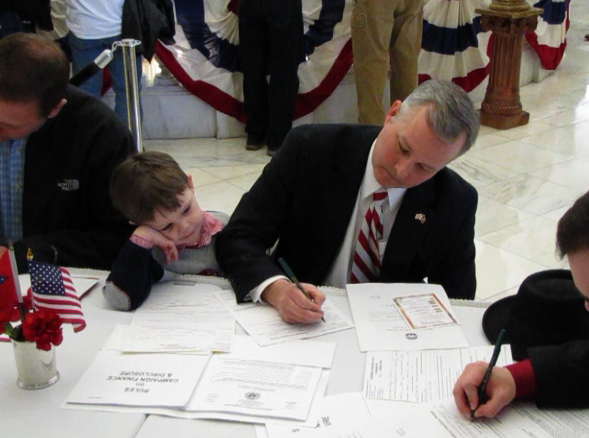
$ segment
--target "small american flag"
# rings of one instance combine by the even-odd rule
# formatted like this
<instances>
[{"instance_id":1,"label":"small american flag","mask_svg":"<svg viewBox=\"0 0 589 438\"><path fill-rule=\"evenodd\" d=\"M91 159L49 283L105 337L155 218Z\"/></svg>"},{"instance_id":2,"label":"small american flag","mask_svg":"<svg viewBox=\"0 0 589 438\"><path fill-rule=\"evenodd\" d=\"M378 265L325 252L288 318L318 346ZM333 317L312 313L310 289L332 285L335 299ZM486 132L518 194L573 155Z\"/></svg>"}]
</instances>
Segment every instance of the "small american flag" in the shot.
<instances>
[{"instance_id":1,"label":"small american flag","mask_svg":"<svg viewBox=\"0 0 589 438\"><path fill-rule=\"evenodd\" d=\"M72 324L75 333L84 329L86 325L79 298L74 287L69 271L67 269L47 263L29 260L29 269L31 281L33 304L34 309L47 309L55 311L61 318L63 322Z\"/></svg>"}]
</instances>

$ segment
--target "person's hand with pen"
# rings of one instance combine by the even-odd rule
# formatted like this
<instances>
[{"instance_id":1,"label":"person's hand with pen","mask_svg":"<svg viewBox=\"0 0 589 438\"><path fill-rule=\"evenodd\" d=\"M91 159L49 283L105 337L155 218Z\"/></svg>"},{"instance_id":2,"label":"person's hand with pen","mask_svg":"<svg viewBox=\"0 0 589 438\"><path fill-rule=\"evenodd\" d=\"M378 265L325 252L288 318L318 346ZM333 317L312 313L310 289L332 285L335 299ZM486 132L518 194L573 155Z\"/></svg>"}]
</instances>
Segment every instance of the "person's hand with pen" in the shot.
<instances>
[{"instance_id":1,"label":"person's hand with pen","mask_svg":"<svg viewBox=\"0 0 589 438\"><path fill-rule=\"evenodd\" d=\"M512 401L516 395L516 385L513 377L511 373L508 369L500 367L493 368L489 379L486 388L487 401L481 400L485 403L480 403L479 399L478 390L484 380L489 364L485 362L480 361L467 365L455 385L453 392L456 405L459 411L470 418L493 417L498 414L501 409Z\"/></svg>"},{"instance_id":2,"label":"person's hand with pen","mask_svg":"<svg viewBox=\"0 0 589 438\"><path fill-rule=\"evenodd\" d=\"M314 286L306 283L301 284L311 299L307 298L303 292L299 289L295 283L285 279L281 279L272 283L265 288L261 296L262 300L269 303L277 309L282 319L287 322L292 323L308 323L320 321L324 314L320 307L325 300L325 295Z\"/></svg>"}]
</instances>

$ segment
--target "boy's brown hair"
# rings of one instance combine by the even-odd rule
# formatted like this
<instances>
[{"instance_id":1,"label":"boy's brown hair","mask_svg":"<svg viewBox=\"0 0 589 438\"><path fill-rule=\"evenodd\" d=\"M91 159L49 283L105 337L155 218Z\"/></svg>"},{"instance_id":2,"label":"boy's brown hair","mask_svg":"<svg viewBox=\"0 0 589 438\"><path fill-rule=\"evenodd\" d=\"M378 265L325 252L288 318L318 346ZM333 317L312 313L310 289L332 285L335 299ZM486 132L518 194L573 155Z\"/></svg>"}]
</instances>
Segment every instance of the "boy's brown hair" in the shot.
<instances>
[{"instance_id":1,"label":"boy's brown hair","mask_svg":"<svg viewBox=\"0 0 589 438\"><path fill-rule=\"evenodd\" d=\"M189 186L189 179L172 157L166 153L151 151L133 155L115 167L111 176L110 189L111 200L115 208L119 209L130 221L138 226L154 219L156 211L162 212L173 211L180 207L178 195L183 193Z\"/></svg>"},{"instance_id":2,"label":"boy's brown hair","mask_svg":"<svg viewBox=\"0 0 589 438\"><path fill-rule=\"evenodd\" d=\"M572 207L568 209L558 222L557 229L556 244L558 254L562 257L572 254L583 249L589 249L589 191L575 201Z\"/></svg>"}]
</instances>

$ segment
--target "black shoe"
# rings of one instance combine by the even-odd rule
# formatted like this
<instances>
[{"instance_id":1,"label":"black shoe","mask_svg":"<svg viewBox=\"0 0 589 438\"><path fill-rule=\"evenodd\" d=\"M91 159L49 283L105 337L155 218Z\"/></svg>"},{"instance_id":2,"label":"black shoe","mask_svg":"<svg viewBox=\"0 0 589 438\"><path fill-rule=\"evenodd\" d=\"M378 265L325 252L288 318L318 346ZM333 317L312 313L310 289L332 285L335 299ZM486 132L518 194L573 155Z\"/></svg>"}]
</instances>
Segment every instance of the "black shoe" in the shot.
<instances>
[{"instance_id":1,"label":"black shoe","mask_svg":"<svg viewBox=\"0 0 589 438\"><path fill-rule=\"evenodd\" d=\"M259 140L254 138L254 137L249 136L247 137L246 146L246 150L253 151L255 151L261 149L265 144L265 140Z\"/></svg>"},{"instance_id":2,"label":"black shoe","mask_svg":"<svg viewBox=\"0 0 589 438\"><path fill-rule=\"evenodd\" d=\"M268 147L267 151L267 155L271 157L273 157L278 150L278 147Z\"/></svg>"}]
</instances>

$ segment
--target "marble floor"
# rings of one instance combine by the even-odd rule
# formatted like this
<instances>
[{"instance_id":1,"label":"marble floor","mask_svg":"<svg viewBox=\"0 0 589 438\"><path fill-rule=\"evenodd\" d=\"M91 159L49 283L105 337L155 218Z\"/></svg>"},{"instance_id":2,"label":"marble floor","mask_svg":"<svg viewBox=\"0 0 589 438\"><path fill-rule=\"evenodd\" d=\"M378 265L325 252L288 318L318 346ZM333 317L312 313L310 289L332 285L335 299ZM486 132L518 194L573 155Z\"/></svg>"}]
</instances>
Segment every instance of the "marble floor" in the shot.
<instances>
[{"instance_id":1,"label":"marble floor","mask_svg":"<svg viewBox=\"0 0 589 438\"><path fill-rule=\"evenodd\" d=\"M565 58L556 72L541 82L528 85L520 90L522 105L530 114L530 124L504 131L482 126L480 135L472 150L452 163L451 167L478 189L479 203L476 220L477 299L491 301L516 292L521 281L530 273L549 268L567 267L566 261L558 260L555 254L554 236L558 219L577 197L589 189L589 42L584 41L584 35L589 32L589 2L572 0L571 5L571 26L567 35L568 44ZM145 150L161 150L170 153L193 178L197 199L204 209L232 212L243 193L250 188L269 159L263 151L249 152L244 149L245 138L219 140L212 139L156 140L144 141Z\"/></svg>"}]
</instances>

